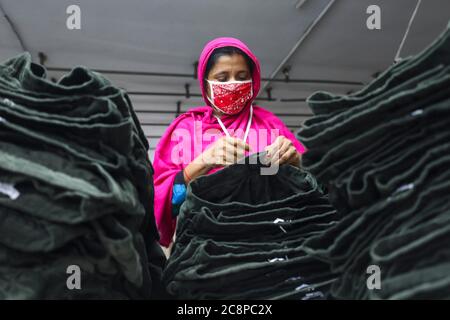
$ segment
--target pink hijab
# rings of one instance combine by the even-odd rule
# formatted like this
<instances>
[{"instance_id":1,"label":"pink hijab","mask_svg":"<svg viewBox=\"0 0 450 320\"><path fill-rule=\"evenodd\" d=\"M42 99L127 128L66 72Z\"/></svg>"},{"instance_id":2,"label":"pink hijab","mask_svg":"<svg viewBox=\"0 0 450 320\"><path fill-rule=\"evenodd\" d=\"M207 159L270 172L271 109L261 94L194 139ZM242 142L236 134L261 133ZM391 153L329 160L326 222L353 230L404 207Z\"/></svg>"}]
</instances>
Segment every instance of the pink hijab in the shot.
<instances>
[{"instance_id":1,"label":"pink hijab","mask_svg":"<svg viewBox=\"0 0 450 320\"><path fill-rule=\"evenodd\" d=\"M183 169L212 143L225 134L214 116L204 88L204 74L207 62L213 51L218 48L229 46L237 47L250 57L254 64L254 68L252 76L253 86L253 98L242 111L235 115L225 115L220 118L231 136L237 137L242 139L250 116L250 106L259 92L261 79L259 61L246 45L236 38L216 38L205 45L199 59L198 70L198 78L203 98L207 105L190 109L185 113L176 118L166 130L156 147L153 164L154 172L155 201L154 206L156 222L160 235L160 244L167 247L171 244L177 222L172 216L172 188L176 174ZM266 146L272 144L278 135L282 135L291 140L298 151L304 153L305 149L283 122L272 113L258 106L253 105L253 115L247 142L250 146L250 153L263 151ZM214 168L208 174L215 172L222 168Z\"/></svg>"}]
</instances>

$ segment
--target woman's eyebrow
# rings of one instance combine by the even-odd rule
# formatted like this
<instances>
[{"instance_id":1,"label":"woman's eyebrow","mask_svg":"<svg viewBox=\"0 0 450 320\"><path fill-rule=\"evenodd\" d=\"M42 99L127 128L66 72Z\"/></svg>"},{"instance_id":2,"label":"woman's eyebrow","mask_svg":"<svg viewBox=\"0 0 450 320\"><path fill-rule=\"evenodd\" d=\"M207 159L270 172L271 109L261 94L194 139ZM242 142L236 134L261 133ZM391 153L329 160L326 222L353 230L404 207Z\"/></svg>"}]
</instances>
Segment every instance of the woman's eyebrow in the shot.
<instances>
[{"instance_id":1,"label":"woman's eyebrow","mask_svg":"<svg viewBox=\"0 0 450 320\"><path fill-rule=\"evenodd\" d=\"M227 71L222 71L220 72L219 72L213 75L215 77L221 76L225 76L229 74L228 73Z\"/></svg>"}]
</instances>

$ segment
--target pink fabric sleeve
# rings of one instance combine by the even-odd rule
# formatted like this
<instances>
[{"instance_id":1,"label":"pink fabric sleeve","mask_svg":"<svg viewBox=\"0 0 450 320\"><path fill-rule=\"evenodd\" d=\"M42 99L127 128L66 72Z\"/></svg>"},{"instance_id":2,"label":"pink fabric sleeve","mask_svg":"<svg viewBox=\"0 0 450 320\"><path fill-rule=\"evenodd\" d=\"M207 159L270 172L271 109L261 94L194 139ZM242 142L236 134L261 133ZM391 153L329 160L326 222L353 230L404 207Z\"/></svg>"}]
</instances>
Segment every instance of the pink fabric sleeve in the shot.
<instances>
[{"instance_id":1,"label":"pink fabric sleeve","mask_svg":"<svg viewBox=\"0 0 450 320\"><path fill-rule=\"evenodd\" d=\"M183 170L183 165L175 162L172 158L172 154L174 147L179 143L176 141L172 141L171 138L173 132L179 123L179 121L176 121L168 128L158 143L155 150L153 163L154 171L154 188L155 192L154 201L154 210L157 227L160 235L160 244L166 247L169 246L172 241L176 226L176 219L172 217L172 204L171 202L173 189L173 185L176 174L181 170Z\"/></svg>"}]
</instances>

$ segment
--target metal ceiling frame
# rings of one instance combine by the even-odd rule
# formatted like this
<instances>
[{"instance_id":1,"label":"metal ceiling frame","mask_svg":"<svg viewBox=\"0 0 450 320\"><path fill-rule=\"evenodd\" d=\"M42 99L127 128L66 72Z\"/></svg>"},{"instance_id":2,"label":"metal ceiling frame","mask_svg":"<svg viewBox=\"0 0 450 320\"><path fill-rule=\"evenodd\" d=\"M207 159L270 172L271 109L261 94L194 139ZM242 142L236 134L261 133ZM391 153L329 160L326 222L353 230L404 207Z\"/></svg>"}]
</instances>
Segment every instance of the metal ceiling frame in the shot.
<instances>
[{"instance_id":1,"label":"metal ceiling frame","mask_svg":"<svg viewBox=\"0 0 450 320\"><path fill-rule=\"evenodd\" d=\"M4 8L1 2L0 3L0 12L5 18L5 19L8 23L13 33L16 37L23 51L29 51L22 38L18 30L13 22L9 17L4 9Z\"/></svg>"},{"instance_id":2,"label":"metal ceiling frame","mask_svg":"<svg viewBox=\"0 0 450 320\"><path fill-rule=\"evenodd\" d=\"M104 74L127 75L138 76L161 77L183 78L187 78L196 79L196 75L187 73L168 73L162 72L140 71L111 70L107 69L94 69L96 68L90 70ZM286 83L293 83L316 84L326 84L347 85L363 86L365 83L357 81L330 80L324 79L320 79L280 78L262 77L261 80L266 81ZM72 70L69 68L55 67L46 67L47 71L60 72L69 72Z\"/></svg>"},{"instance_id":3,"label":"metal ceiling frame","mask_svg":"<svg viewBox=\"0 0 450 320\"><path fill-rule=\"evenodd\" d=\"M161 92L139 91L130 91L123 89L131 96L155 96L178 97L184 97L185 99L196 98L200 98L203 96L197 93L192 93L186 94L188 93L174 92ZM307 98L274 98L270 96L266 98L264 97L258 97L254 100L256 101L280 102L305 102Z\"/></svg>"},{"instance_id":4,"label":"metal ceiling frame","mask_svg":"<svg viewBox=\"0 0 450 320\"><path fill-rule=\"evenodd\" d=\"M285 65L287 62L298 49L305 40L316 26L322 19L326 14L335 2L335 0L330 0L330 1L315 19L307 28L305 32L301 36L299 40L297 41L289 52L275 69L272 73L268 80L263 86L262 90L266 89L280 71Z\"/></svg>"},{"instance_id":5,"label":"metal ceiling frame","mask_svg":"<svg viewBox=\"0 0 450 320\"><path fill-rule=\"evenodd\" d=\"M407 27L403 36L400 44L395 56L394 61L394 62L398 62L402 60L402 58L400 57L402 49L403 49L404 45L409 34L409 32L415 19L417 13L422 0L417 0L417 2L414 9L409 21Z\"/></svg>"}]
</instances>

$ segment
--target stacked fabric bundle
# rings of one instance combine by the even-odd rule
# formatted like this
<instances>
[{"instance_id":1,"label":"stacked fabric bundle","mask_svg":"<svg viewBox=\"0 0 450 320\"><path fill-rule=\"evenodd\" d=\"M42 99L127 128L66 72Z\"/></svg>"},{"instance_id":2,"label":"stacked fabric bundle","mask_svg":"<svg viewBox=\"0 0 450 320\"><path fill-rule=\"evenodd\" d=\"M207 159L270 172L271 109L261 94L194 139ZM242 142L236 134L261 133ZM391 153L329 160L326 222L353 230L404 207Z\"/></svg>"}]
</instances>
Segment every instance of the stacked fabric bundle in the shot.
<instances>
[{"instance_id":1,"label":"stacked fabric bundle","mask_svg":"<svg viewBox=\"0 0 450 320\"><path fill-rule=\"evenodd\" d=\"M405 299L410 298L450 298L450 81L450 29L447 29L431 46L416 56L410 57L391 67L365 88L349 96L342 96L321 92L313 95L307 100L315 115L304 123L304 127L298 131L298 137L309 150L303 157L304 166L313 173L320 182L328 186L331 202L343 217L341 221L324 233L308 240L303 247L307 252L328 262L332 272L339 275L339 279L333 284L331 292L333 297L354 299L369 298ZM367 267L374 265L380 268L381 289L369 289L367 285Z\"/></svg>"},{"instance_id":2,"label":"stacked fabric bundle","mask_svg":"<svg viewBox=\"0 0 450 320\"><path fill-rule=\"evenodd\" d=\"M0 67L0 299L131 298L148 298L159 293L164 256L157 242L158 238L153 213L153 170L147 154L148 144L125 92L113 86L101 75L82 67L75 68L56 83L47 80L45 68L32 62L27 53L7 61ZM66 283L71 274L65 272L79 266L81 289L70 290Z\"/></svg>"},{"instance_id":3,"label":"stacked fabric bundle","mask_svg":"<svg viewBox=\"0 0 450 320\"><path fill-rule=\"evenodd\" d=\"M262 171L266 167L257 159L263 159L264 153L259 153L246 158L243 162L229 166L213 174L197 178L188 185L187 197L181 208L178 219L176 240L170 257L163 275L163 280L168 292L177 298L190 299L304 299L323 298L334 278L324 263L311 257L302 250L301 246L304 241L313 235L320 234L334 224L336 219L335 211L311 174L290 165L282 165L276 174L268 174Z\"/></svg>"}]
</instances>

